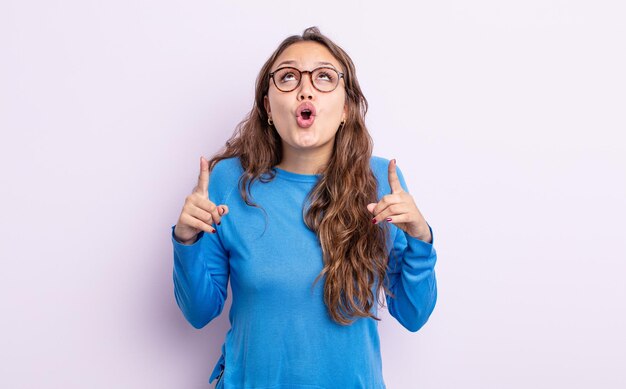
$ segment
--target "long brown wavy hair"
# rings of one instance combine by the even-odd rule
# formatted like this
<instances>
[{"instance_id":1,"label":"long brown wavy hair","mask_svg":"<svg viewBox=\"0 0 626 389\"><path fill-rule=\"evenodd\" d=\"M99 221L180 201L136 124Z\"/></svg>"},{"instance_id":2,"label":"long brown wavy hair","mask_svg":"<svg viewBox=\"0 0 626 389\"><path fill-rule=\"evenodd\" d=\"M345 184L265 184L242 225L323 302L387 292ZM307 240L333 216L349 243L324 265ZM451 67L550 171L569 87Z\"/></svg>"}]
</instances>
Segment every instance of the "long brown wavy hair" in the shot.
<instances>
[{"instance_id":1,"label":"long brown wavy hair","mask_svg":"<svg viewBox=\"0 0 626 389\"><path fill-rule=\"evenodd\" d=\"M254 105L249 114L238 124L234 133L223 148L209 161L210 172L219 160L238 156L244 171L239 180L239 188L241 196L248 206L259 206L251 201L250 187L254 181L269 182L276 176L273 167L282 161L282 146L281 139L275 128L267 123L268 115L264 107L264 97L268 92L270 84L269 73L277 57L290 45L302 41L313 41L324 45L341 64L343 68L348 111L344 125L340 127L335 136L333 151L329 161L322 169L320 178L307 197L309 206L303 207L303 216L306 226L317 234L322 249L324 267L312 285L325 275L324 300L331 318L339 324L349 325L355 317L370 317L376 320L381 320L370 312L375 303L385 306L380 292L383 288L388 293L386 273L387 265L387 236L389 229L385 222L377 226L371 222L372 216L367 209L367 204L377 202L377 181L370 167L373 143L364 122L368 105L359 85L352 60L345 51L321 33L317 27L309 27L300 35L290 36L284 40L264 64L256 80Z\"/></svg>"}]
</instances>

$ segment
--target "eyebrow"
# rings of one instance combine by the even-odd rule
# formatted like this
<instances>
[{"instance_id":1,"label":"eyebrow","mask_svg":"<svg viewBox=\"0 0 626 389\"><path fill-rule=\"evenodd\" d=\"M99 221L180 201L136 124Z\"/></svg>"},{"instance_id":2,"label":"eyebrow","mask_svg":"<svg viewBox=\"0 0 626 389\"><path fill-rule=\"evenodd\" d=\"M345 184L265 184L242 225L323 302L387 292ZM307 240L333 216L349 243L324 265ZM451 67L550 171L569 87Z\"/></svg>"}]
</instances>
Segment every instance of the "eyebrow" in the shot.
<instances>
[{"instance_id":1,"label":"eyebrow","mask_svg":"<svg viewBox=\"0 0 626 389\"><path fill-rule=\"evenodd\" d=\"M283 65L287 64L289 65L293 65L297 64L297 62L292 60L286 60L288 61L284 61L277 65L276 68L278 68ZM329 62L326 62L321 61L316 63L316 65L320 66L321 65L328 65L334 68L336 68L335 65Z\"/></svg>"}]
</instances>

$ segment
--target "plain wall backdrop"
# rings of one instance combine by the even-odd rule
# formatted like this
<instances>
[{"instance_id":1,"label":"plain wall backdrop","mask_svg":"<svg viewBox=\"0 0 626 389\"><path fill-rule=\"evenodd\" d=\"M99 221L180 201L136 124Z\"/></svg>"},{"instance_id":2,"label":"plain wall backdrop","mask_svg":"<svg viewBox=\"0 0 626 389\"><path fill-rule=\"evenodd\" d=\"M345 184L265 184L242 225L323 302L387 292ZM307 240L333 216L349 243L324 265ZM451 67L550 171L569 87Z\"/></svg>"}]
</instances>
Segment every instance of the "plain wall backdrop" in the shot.
<instances>
[{"instance_id":1,"label":"plain wall backdrop","mask_svg":"<svg viewBox=\"0 0 626 389\"><path fill-rule=\"evenodd\" d=\"M356 64L358 78L371 106L366 121L375 141L375 155L397 159L418 206L435 231L439 301L429 322L417 333L408 332L384 310L380 326L384 376L389 389L480 388L626 388L626 282L626 162L624 141L626 96L625 5L619 1L568 1L564 0L397 2L231 2L185 1L3 0L0 4L0 64L1 280L0 388L205 388L228 327L231 294L221 315L200 331L187 324L173 298L171 227L177 220L185 198L196 184L200 154L209 157L221 147L252 106L255 79L261 66L282 39L314 25L347 50Z\"/></svg>"}]
</instances>

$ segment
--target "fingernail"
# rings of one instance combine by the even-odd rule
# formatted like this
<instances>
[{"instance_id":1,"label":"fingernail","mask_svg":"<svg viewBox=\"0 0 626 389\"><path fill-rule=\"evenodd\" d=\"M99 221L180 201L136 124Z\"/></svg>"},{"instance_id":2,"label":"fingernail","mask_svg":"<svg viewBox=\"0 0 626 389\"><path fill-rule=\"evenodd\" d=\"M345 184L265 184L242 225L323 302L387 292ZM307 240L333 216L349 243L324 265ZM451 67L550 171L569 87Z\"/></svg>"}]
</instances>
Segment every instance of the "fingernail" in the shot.
<instances>
[{"instance_id":1,"label":"fingernail","mask_svg":"<svg viewBox=\"0 0 626 389\"><path fill-rule=\"evenodd\" d=\"M394 157L393 162L395 164L396 164L396 160Z\"/></svg>"},{"instance_id":2,"label":"fingernail","mask_svg":"<svg viewBox=\"0 0 626 389\"><path fill-rule=\"evenodd\" d=\"M222 222L217 222L217 225L220 225L221 223Z\"/></svg>"},{"instance_id":3,"label":"fingernail","mask_svg":"<svg viewBox=\"0 0 626 389\"><path fill-rule=\"evenodd\" d=\"M215 229L211 232L215 234L217 231Z\"/></svg>"},{"instance_id":4,"label":"fingernail","mask_svg":"<svg viewBox=\"0 0 626 389\"><path fill-rule=\"evenodd\" d=\"M387 218L386 220L387 222L391 222L393 220L391 218Z\"/></svg>"},{"instance_id":5,"label":"fingernail","mask_svg":"<svg viewBox=\"0 0 626 389\"><path fill-rule=\"evenodd\" d=\"M376 224L376 218L373 218L372 221L373 224Z\"/></svg>"}]
</instances>

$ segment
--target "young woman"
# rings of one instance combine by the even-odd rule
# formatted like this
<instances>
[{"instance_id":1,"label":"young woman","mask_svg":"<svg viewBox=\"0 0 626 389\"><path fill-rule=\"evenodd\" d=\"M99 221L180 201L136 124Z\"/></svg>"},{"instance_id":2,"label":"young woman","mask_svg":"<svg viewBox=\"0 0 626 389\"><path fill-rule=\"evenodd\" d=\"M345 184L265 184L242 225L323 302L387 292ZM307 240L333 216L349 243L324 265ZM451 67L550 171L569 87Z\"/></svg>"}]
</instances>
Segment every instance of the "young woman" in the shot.
<instances>
[{"instance_id":1,"label":"young woman","mask_svg":"<svg viewBox=\"0 0 626 389\"><path fill-rule=\"evenodd\" d=\"M216 388L288 388L292 389L335 388L385 388L379 342L377 308L386 302L391 315L410 331L420 330L433 311L437 296L435 273L436 254L431 229L417 207L394 160L372 156L372 141L363 121L368 106L357 81L354 64L346 52L313 27L283 41L262 68L257 79L254 107L219 154L208 161L201 157L198 185L186 199L177 224L171 227L174 250L173 280L176 301L189 323L200 329L221 313L226 297L229 278L233 295L229 317L231 325L209 382L217 378Z\"/></svg>"}]
</instances>

